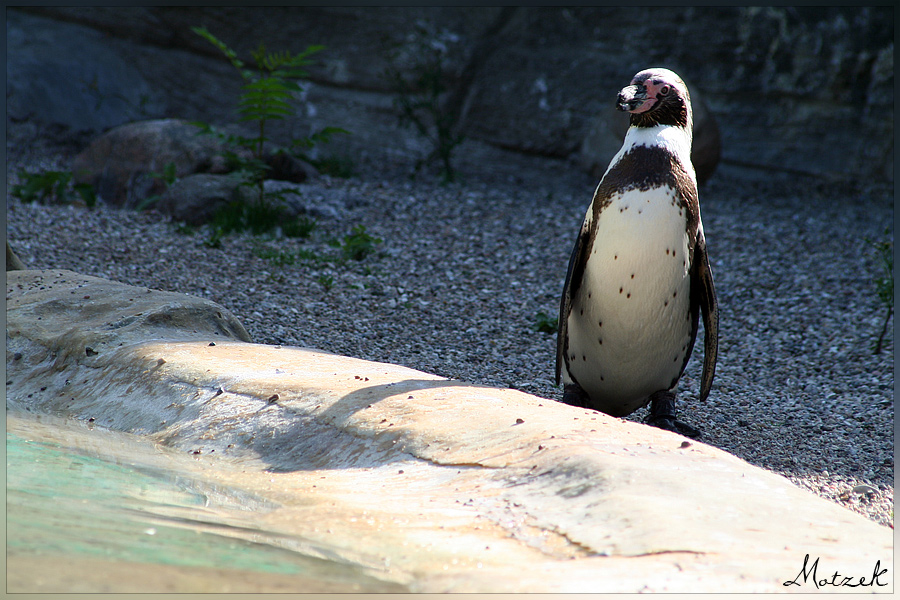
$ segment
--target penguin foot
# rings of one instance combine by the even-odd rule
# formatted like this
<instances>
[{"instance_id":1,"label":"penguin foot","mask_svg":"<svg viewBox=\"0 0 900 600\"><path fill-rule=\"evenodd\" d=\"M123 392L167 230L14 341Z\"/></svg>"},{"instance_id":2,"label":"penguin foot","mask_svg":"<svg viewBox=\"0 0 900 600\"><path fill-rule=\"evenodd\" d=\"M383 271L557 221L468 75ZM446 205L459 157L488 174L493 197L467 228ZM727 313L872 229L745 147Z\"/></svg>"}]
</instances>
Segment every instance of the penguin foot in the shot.
<instances>
[{"instance_id":1,"label":"penguin foot","mask_svg":"<svg viewBox=\"0 0 900 600\"><path fill-rule=\"evenodd\" d=\"M701 431L676 419L675 400L675 393L667 391L659 391L651 395L650 413L645 421L649 425L673 432L695 439L700 437Z\"/></svg>"},{"instance_id":2,"label":"penguin foot","mask_svg":"<svg viewBox=\"0 0 900 600\"><path fill-rule=\"evenodd\" d=\"M566 384L564 385L562 402L569 405L585 408L593 408L590 399L585 391L578 384Z\"/></svg>"}]
</instances>

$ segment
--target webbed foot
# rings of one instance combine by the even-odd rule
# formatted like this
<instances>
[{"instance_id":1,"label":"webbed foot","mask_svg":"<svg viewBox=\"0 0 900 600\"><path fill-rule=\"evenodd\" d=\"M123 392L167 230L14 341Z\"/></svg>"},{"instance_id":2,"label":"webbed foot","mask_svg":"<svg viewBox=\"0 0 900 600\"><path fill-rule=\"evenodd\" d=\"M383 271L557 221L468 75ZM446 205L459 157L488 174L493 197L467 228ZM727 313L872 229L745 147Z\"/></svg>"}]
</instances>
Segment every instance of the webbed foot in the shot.
<instances>
[{"instance_id":1,"label":"webbed foot","mask_svg":"<svg viewBox=\"0 0 900 600\"><path fill-rule=\"evenodd\" d=\"M568 405L592 409L593 407L589 397L585 391L577 384L565 384L564 386L562 402Z\"/></svg>"},{"instance_id":2,"label":"webbed foot","mask_svg":"<svg viewBox=\"0 0 900 600\"><path fill-rule=\"evenodd\" d=\"M650 395L650 413L644 423L666 430L670 431L695 439L700 437L701 431L687 424L676 419L676 412L675 393L667 391L660 391Z\"/></svg>"}]
</instances>

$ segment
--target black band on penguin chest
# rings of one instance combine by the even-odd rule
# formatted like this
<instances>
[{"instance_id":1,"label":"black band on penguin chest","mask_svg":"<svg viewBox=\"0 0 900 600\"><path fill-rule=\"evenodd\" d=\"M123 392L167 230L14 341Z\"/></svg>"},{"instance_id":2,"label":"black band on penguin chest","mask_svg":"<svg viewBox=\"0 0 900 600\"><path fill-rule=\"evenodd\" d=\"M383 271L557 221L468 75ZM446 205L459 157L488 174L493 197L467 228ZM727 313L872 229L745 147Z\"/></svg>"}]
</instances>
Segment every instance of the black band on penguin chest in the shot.
<instances>
[{"instance_id":1,"label":"black band on penguin chest","mask_svg":"<svg viewBox=\"0 0 900 600\"><path fill-rule=\"evenodd\" d=\"M677 199L681 206L688 211L688 223L690 231L696 229L699 218L699 203L696 185L676 156L662 147L656 146L634 146L610 169L598 187L594 199L594 219L616 194L632 190L646 191L653 188L667 186L675 189Z\"/></svg>"},{"instance_id":2,"label":"black band on penguin chest","mask_svg":"<svg viewBox=\"0 0 900 600\"><path fill-rule=\"evenodd\" d=\"M604 177L598 187L593 200L593 209L591 227L593 231L585 232L585 246L582 257L590 256L601 213L616 195L632 190L645 191L660 187L669 187L675 191L676 200L681 208L685 210L687 218L687 231L690 242L689 247L689 261L693 260L693 249L697 236L699 225L699 202L696 184L675 155L660 146L642 146L633 147L618 160ZM575 264L570 284L572 297L580 286L586 261L582 260Z\"/></svg>"}]
</instances>

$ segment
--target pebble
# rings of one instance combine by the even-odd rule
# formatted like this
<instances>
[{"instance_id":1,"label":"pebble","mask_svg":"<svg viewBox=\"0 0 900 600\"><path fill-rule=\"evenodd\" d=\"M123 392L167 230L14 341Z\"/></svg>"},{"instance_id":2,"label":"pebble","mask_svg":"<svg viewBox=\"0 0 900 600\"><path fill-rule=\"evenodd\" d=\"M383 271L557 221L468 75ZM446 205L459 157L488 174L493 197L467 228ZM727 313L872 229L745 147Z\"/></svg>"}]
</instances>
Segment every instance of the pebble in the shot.
<instances>
[{"instance_id":1,"label":"pebble","mask_svg":"<svg viewBox=\"0 0 900 600\"><path fill-rule=\"evenodd\" d=\"M207 229L185 234L161 214L70 206L26 205L10 197L7 209L7 238L28 267L61 268L144 287L197 295L219 302L238 316L256 342L311 347L353 357L398 364L470 383L517 388L546 399L561 400L561 390L553 384L556 336L536 331L537 312L556 315L569 255L596 182L564 161L505 154L506 163L483 159L478 146L458 160L464 182L440 186L423 177L413 181L391 168L359 168L360 176L346 180L323 177L317 191L347 205L343 221L321 217L310 240L227 235L219 249L206 247ZM787 478L799 486L887 526L893 527L893 318L881 354L872 353L885 311L872 281L880 275L878 260L867 240L892 240L893 194L891 185L818 182L810 179L748 178L734 182L725 165L700 192L703 220L720 306L719 360L711 395L705 403L696 401L704 347L700 341L678 386L680 418L703 431L701 440ZM67 169L76 149L31 126L11 123L7 135L9 185L16 183L18 170ZM384 242L363 261L338 262L339 251L327 241L342 238L358 223ZM308 259L282 265L257 256L260 248L328 257L326 265ZM327 288L318 281L324 272L334 279ZM641 409L627 419L641 421L647 412Z\"/></svg>"}]
</instances>

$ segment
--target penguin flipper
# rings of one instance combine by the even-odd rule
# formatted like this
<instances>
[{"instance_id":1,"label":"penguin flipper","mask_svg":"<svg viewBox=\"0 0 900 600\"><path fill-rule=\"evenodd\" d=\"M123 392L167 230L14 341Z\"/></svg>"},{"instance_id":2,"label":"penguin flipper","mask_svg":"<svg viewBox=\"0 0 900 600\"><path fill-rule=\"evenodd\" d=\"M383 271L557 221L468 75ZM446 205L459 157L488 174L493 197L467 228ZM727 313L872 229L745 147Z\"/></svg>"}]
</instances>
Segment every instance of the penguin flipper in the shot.
<instances>
[{"instance_id":1,"label":"penguin flipper","mask_svg":"<svg viewBox=\"0 0 900 600\"><path fill-rule=\"evenodd\" d=\"M701 402L708 397L714 377L717 358L718 340L718 307L712 272L709 263L705 239L701 227L694 255L694 261L696 265L696 275L698 283L699 300L703 320L705 335L704 358L701 380L700 398Z\"/></svg>"},{"instance_id":2,"label":"penguin flipper","mask_svg":"<svg viewBox=\"0 0 900 600\"><path fill-rule=\"evenodd\" d=\"M560 382L562 369L566 363L567 335L568 337L567 326L568 317L571 307L571 302L575 292L580 287L588 255L588 240L590 232L589 223L586 219L583 224L570 256L565 283L561 299L558 324L557 350L555 375L557 386Z\"/></svg>"}]
</instances>

